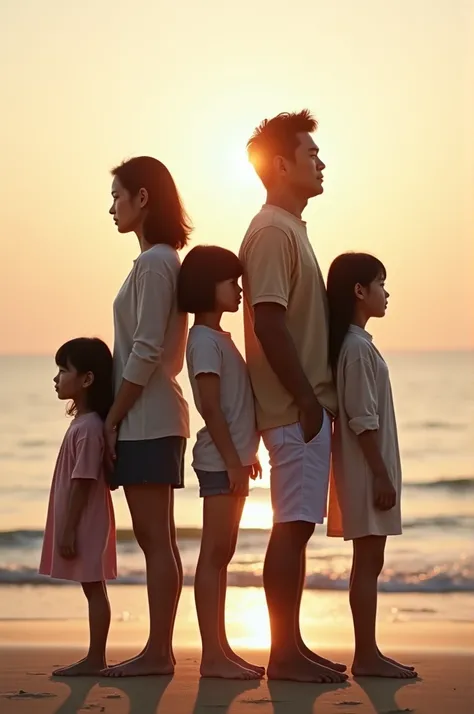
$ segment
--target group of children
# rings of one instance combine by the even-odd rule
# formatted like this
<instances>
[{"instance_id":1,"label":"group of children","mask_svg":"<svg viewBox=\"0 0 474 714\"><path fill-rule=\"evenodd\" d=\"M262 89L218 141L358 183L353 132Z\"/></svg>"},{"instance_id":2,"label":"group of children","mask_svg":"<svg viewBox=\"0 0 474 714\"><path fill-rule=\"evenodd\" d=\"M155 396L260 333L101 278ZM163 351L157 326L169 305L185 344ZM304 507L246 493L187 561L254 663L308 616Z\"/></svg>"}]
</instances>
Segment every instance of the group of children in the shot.
<instances>
[{"instance_id":1,"label":"group of children","mask_svg":"<svg viewBox=\"0 0 474 714\"><path fill-rule=\"evenodd\" d=\"M401 533L400 499L401 473L396 427L387 366L365 328L369 319L384 316L388 297L385 287L385 266L368 254L349 253L337 257L329 271L327 286L330 327L330 359L338 396L338 413L333 426L333 479L328 508L328 535L338 535L354 542L354 556L350 586L350 602L354 620L356 649L353 671L357 672L357 652L374 646L377 581L383 565L386 536ZM238 312L242 291L239 282L244 268L235 254L217 246L197 246L186 255L180 271L177 294L178 310L196 316L187 341L187 367L195 404L204 421L193 448L193 463L203 500L203 523L201 547L195 578L195 596L203 649L211 661L219 651L232 652L225 633L225 598L228 566L234 554L249 481L261 477L253 393L246 365L230 334L221 328L222 314ZM116 577L115 525L112 502L104 461L103 422L113 401L113 358L107 346L100 339L78 338L63 345L56 354L57 374L54 381L59 400L70 400L69 414L74 417L62 442L53 477L40 570L51 577L80 582L89 605L90 647L87 659L105 667L105 649L110 622L110 610L105 582ZM249 676L261 677L265 670L256 667ZM54 674L75 674L63 669Z\"/></svg>"}]
</instances>

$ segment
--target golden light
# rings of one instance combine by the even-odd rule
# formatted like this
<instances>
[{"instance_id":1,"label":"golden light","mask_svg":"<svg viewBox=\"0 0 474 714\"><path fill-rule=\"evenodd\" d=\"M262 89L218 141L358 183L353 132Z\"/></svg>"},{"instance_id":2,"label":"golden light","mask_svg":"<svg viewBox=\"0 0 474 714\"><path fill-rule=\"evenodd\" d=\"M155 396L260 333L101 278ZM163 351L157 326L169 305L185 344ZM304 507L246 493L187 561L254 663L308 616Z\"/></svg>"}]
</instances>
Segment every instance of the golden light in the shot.
<instances>
[{"instance_id":1,"label":"golden light","mask_svg":"<svg viewBox=\"0 0 474 714\"><path fill-rule=\"evenodd\" d=\"M246 152L244 148L236 143L237 144L229 146L228 167L234 182L242 185L251 186L255 184L256 180L255 172L252 166L248 160Z\"/></svg>"},{"instance_id":2,"label":"golden light","mask_svg":"<svg viewBox=\"0 0 474 714\"><path fill-rule=\"evenodd\" d=\"M252 497L247 498L244 508L240 528L253 528L270 529L272 526L272 511L269 493L267 496L269 502L261 502L251 501Z\"/></svg>"},{"instance_id":3,"label":"golden light","mask_svg":"<svg viewBox=\"0 0 474 714\"><path fill-rule=\"evenodd\" d=\"M226 617L229 640L234 648L266 649L270 646L270 631L268 613L263 589L259 588L232 588L228 590L227 600L228 604Z\"/></svg>"}]
</instances>

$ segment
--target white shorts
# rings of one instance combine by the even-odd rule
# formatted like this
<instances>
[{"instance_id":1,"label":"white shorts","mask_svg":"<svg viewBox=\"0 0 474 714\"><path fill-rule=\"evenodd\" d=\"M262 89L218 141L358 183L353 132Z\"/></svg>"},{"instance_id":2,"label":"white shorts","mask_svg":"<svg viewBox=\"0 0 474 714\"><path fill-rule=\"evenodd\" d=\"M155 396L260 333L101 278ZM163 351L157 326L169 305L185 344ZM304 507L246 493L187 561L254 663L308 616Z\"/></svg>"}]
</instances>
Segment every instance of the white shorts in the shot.
<instances>
[{"instance_id":1,"label":"white shorts","mask_svg":"<svg viewBox=\"0 0 474 714\"><path fill-rule=\"evenodd\" d=\"M264 443L269 453L271 472L271 494L274 523L302 521L318 524L322 524L327 512L327 500L330 468L332 427L330 418L325 411L321 431L308 443L304 442L301 425L297 423L264 431L262 435Z\"/></svg>"}]
</instances>

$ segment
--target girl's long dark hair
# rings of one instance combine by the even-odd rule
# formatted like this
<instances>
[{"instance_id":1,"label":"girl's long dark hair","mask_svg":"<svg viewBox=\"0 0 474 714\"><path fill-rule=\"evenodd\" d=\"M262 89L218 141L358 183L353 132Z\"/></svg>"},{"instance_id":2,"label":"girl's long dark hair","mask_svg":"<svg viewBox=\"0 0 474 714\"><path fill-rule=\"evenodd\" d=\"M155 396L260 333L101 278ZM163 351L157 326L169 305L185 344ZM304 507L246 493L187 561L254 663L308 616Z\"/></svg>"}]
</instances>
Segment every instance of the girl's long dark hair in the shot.
<instances>
[{"instance_id":1,"label":"girl's long dark hair","mask_svg":"<svg viewBox=\"0 0 474 714\"><path fill-rule=\"evenodd\" d=\"M104 421L113 403L114 396L113 383L113 358L108 346L101 340L97 338L75 338L62 345L56 353L55 360L57 366L65 368L72 367L80 374L91 372L94 376L94 380L86 391L88 409L97 413ZM68 410L69 415L74 416L77 412L77 406L73 403Z\"/></svg>"},{"instance_id":2,"label":"girl's long dark hair","mask_svg":"<svg viewBox=\"0 0 474 714\"><path fill-rule=\"evenodd\" d=\"M329 270L327 282L327 290L329 309L329 357L334 376L336 375L338 359L343 342L353 318L356 304L355 288L357 284L367 287L378 278L386 279L386 270L382 262L370 254L353 252L340 255L332 262Z\"/></svg>"},{"instance_id":3,"label":"girl's long dark hair","mask_svg":"<svg viewBox=\"0 0 474 714\"><path fill-rule=\"evenodd\" d=\"M113 169L111 173L118 178L121 184L132 196L136 196L140 189L146 189L148 196L147 212L143 227L144 238L150 244L167 244L178 250L186 246L192 228L190 220L184 208L175 183L167 167L160 161L152 157L142 156L132 158Z\"/></svg>"}]
</instances>

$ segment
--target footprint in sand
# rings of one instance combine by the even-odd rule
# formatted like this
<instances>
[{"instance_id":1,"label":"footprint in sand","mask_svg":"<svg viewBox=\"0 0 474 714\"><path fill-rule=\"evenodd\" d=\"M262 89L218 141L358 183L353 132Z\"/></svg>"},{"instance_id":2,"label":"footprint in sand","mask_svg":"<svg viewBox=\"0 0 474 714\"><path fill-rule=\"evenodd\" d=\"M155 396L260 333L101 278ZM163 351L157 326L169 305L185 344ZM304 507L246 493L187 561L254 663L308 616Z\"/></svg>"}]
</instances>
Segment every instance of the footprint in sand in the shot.
<instances>
[{"instance_id":1,"label":"footprint in sand","mask_svg":"<svg viewBox=\"0 0 474 714\"><path fill-rule=\"evenodd\" d=\"M39 693L27 692L23 690L19 690L18 692L12 693L2 694L3 698L14 699L39 699L56 697L58 695L51 693Z\"/></svg>"}]
</instances>

